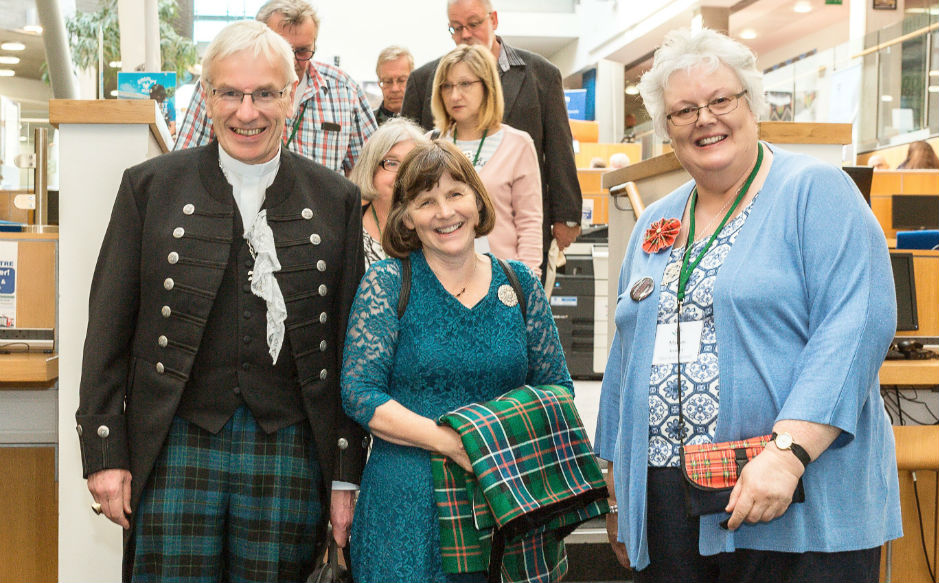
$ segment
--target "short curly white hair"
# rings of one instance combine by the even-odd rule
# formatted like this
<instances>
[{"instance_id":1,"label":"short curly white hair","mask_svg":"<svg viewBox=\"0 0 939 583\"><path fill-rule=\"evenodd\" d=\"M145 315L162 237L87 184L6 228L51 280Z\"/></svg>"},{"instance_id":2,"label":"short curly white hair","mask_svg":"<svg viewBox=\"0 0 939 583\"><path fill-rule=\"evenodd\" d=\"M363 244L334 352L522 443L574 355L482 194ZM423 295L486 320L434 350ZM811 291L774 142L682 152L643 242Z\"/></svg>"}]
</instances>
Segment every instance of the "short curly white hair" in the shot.
<instances>
[{"instance_id":1,"label":"short curly white hair","mask_svg":"<svg viewBox=\"0 0 939 583\"><path fill-rule=\"evenodd\" d=\"M749 107L757 121L767 108L763 87L763 75L756 65L756 56L748 47L712 29L703 28L697 31L678 29L667 34L661 47L655 51L653 67L642 76L639 85L639 90L647 111L652 119L655 131L662 138L668 138L664 93L671 75L680 70L688 71L700 67L711 73L723 65L733 70L745 90Z\"/></svg>"}]
</instances>

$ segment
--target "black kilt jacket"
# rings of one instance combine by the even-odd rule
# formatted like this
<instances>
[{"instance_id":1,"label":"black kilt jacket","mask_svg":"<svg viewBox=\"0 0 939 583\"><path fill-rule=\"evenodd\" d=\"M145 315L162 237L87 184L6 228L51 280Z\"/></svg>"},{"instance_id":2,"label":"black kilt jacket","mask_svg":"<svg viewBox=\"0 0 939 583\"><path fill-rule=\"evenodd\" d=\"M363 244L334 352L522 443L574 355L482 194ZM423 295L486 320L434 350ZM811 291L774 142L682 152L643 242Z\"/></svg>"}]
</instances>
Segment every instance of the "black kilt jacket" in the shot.
<instances>
[{"instance_id":1,"label":"black kilt jacket","mask_svg":"<svg viewBox=\"0 0 939 583\"><path fill-rule=\"evenodd\" d=\"M133 477L131 507L135 510L181 399L232 249L233 214L239 212L219 165L217 142L203 147L166 154L125 170L96 266L89 300L89 321L84 349L77 424L81 445L84 477L106 468L129 469ZM294 358L303 405L312 430L324 479L358 483L364 463L363 430L343 413L340 396L340 374L347 318L363 269L360 195L357 188L343 176L282 148L279 172L266 193L265 206L282 267L275 275L287 305L285 349L279 358ZM324 512L329 501L324 488Z\"/></svg>"}]
</instances>

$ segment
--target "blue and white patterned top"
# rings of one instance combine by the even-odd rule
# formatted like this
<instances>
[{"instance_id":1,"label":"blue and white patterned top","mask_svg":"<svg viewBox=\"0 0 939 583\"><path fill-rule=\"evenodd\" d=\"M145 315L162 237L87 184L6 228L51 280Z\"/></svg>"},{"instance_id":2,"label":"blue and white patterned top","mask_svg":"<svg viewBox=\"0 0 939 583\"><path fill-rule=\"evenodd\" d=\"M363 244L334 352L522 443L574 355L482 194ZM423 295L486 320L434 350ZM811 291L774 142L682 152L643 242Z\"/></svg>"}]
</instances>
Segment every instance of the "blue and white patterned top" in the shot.
<instances>
[{"instance_id":1,"label":"blue and white patterned top","mask_svg":"<svg viewBox=\"0 0 939 583\"><path fill-rule=\"evenodd\" d=\"M736 217L727 223L688 280L681 316L681 322L703 321L703 328L697 360L682 365L682 395L686 444L713 443L719 408L719 373L716 335L713 310L713 294L714 280L748 215L752 206L752 202ZM652 365L649 392L649 467L679 467L679 435L678 364L672 364ZM665 272L677 275L663 278L656 323L676 325L678 277L684 251L682 247L672 249ZM695 259L708 241L709 236L692 244L691 260Z\"/></svg>"}]
</instances>

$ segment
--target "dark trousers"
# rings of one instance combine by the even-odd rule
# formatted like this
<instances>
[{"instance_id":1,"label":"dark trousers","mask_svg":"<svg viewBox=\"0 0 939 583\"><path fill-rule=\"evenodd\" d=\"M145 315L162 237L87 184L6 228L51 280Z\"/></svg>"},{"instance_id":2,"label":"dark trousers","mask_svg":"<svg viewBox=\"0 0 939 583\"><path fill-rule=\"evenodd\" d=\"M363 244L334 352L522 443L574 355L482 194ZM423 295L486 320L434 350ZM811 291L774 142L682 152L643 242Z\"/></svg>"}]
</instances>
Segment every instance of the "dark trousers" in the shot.
<instances>
[{"instance_id":1,"label":"dark trousers","mask_svg":"<svg viewBox=\"0 0 939 583\"><path fill-rule=\"evenodd\" d=\"M828 583L835 581L858 583L877 583L879 579L880 548L828 553L820 552L793 553L744 549L705 557L698 553L699 520L685 515L681 477L678 468L649 468L647 525L650 565L635 573L634 582L639 583Z\"/></svg>"},{"instance_id":2,"label":"dark trousers","mask_svg":"<svg viewBox=\"0 0 939 583\"><path fill-rule=\"evenodd\" d=\"M314 566L314 549L322 515L320 497L322 482L310 428L305 421L266 435L245 406L240 407L217 435L213 434L176 416L136 513L133 580L176 583L221 581L232 582L277 581L303 581Z\"/></svg>"}]
</instances>

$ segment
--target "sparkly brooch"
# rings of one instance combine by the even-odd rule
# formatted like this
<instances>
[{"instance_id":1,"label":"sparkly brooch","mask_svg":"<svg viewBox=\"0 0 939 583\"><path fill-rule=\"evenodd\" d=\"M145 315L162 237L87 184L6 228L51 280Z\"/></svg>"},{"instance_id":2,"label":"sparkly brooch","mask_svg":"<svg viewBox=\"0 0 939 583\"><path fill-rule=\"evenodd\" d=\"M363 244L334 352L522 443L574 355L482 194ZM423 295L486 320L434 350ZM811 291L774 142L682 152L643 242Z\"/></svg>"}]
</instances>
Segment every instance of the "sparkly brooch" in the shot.
<instances>
[{"instance_id":1,"label":"sparkly brooch","mask_svg":"<svg viewBox=\"0 0 939 583\"><path fill-rule=\"evenodd\" d=\"M656 253L671 246L677 238L681 228L681 220L674 218L669 219L663 218L655 222L645 231L642 249L647 253Z\"/></svg>"},{"instance_id":2,"label":"sparkly brooch","mask_svg":"<svg viewBox=\"0 0 939 583\"><path fill-rule=\"evenodd\" d=\"M511 285L504 284L499 287L497 292L499 300L505 305L509 307L515 307L519 302L517 295Z\"/></svg>"}]
</instances>

